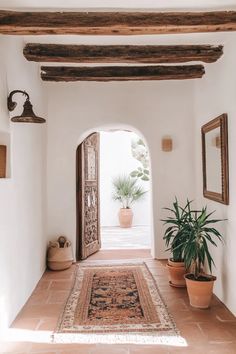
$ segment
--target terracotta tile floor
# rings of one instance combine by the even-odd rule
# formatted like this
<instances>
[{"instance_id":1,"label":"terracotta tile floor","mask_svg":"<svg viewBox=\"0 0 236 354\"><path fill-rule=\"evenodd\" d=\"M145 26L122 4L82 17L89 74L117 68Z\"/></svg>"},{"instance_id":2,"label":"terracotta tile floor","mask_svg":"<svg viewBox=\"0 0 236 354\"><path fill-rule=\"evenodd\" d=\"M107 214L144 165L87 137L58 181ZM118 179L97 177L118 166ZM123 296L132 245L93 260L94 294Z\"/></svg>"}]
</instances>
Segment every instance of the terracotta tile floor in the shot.
<instances>
[{"instance_id":1,"label":"terracotta tile floor","mask_svg":"<svg viewBox=\"0 0 236 354\"><path fill-rule=\"evenodd\" d=\"M169 286L166 269L164 261L153 260L141 251L133 254L130 250L125 254L132 258L143 258L149 267L158 284L163 297L180 331L182 336L186 341L186 347L169 347L162 345L136 345L126 344L122 345L76 344L51 344L49 339L51 333L55 327L58 319L59 314L63 307L63 303L68 295L72 280L75 264L69 270L58 272L46 271L32 295L22 310L13 323L5 342L1 343L0 352L3 353L66 354L139 354L178 353L182 354L189 353L236 354L236 319L214 295L211 308L207 310L192 309L189 305L187 294L185 289L176 289ZM123 251L104 251L93 256L92 259L99 259L103 260L121 258ZM85 262L90 262L91 259Z\"/></svg>"}]
</instances>

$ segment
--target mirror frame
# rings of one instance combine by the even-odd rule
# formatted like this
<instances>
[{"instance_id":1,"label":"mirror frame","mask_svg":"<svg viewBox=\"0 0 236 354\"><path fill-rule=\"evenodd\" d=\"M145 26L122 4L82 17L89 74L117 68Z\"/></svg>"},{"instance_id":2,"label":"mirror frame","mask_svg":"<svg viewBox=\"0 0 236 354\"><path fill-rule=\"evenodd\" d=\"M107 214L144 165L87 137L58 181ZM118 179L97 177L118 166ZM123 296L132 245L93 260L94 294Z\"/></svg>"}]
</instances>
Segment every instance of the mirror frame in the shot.
<instances>
[{"instance_id":1,"label":"mirror frame","mask_svg":"<svg viewBox=\"0 0 236 354\"><path fill-rule=\"evenodd\" d=\"M201 129L202 137L202 153L203 175L203 193L204 197L227 205L229 204L229 174L228 169L229 171L228 156L228 123L227 114L225 113L203 125ZM214 192L207 189L206 156L206 134L214 129L219 128L220 126L220 135L221 157L221 182L222 192L220 193Z\"/></svg>"}]
</instances>

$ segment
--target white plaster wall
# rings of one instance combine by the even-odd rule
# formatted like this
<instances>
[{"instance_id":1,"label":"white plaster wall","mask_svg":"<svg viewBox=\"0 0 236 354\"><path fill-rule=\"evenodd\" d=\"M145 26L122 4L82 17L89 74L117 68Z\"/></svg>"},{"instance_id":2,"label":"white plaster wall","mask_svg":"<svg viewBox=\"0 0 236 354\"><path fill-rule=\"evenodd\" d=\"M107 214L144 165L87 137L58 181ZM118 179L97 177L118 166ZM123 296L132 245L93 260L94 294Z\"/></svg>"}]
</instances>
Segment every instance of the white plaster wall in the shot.
<instances>
[{"instance_id":1,"label":"white plaster wall","mask_svg":"<svg viewBox=\"0 0 236 354\"><path fill-rule=\"evenodd\" d=\"M217 248L212 248L213 255L216 265L216 269L212 270L218 279L215 284L215 293L236 316L236 304L235 291L236 275L235 271L236 263L235 253L236 247L236 220L235 216L236 212L236 162L234 156L236 148L236 103L235 99L236 95L236 72L235 68L236 56L236 49L235 44L236 38L236 34L232 33L218 35L218 38L224 46L224 56L218 63L208 66L206 76L200 81L196 82L195 101L196 127L195 125L196 151L196 191L199 206L208 205L209 210L216 210L216 216L220 218L225 218L229 219L220 226L225 238L225 246L219 244ZM202 187L202 171L201 148L201 135L200 130L202 125L223 113L228 113L229 147L230 201L230 205L226 206L207 199L203 198ZM206 34L205 40L209 39Z\"/></svg>"},{"instance_id":2,"label":"white plaster wall","mask_svg":"<svg viewBox=\"0 0 236 354\"><path fill-rule=\"evenodd\" d=\"M194 194L194 178L193 109L193 81L179 82L171 81L167 82L89 83L73 83L69 84L47 83L48 107L48 130L47 171L48 235L49 239L64 233L75 245L76 225L76 191L75 186L76 180L75 159L77 146L91 131L102 130L112 128L129 129L144 137L149 147L152 165L153 197L153 215L155 240L154 255L160 258L167 257L162 240L163 230L161 219L164 215L162 208L171 205L175 195L185 201L186 197L193 198ZM173 137L173 151L169 153L161 152L161 137L166 134Z\"/></svg>"},{"instance_id":3,"label":"white plaster wall","mask_svg":"<svg viewBox=\"0 0 236 354\"><path fill-rule=\"evenodd\" d=\"M45 197L45 138L46 126L10 123L9 114L7 107L7 96L10 91L16 89L26 90L30 95L36 113L44 116L46 107L44 97L38 76L38 65L27 63L22 54L23 43L22 39L11 37L5 38L1 36L0 41L0 134L0 144L3 134L10 136L9 154L11 165L10 178L0 180L0 277L1 281L0 292L0 331L10 324L26 301L40 278L45 268L45 250L46 246L45 227L45 209L44 205ZM12 115L21 113L23 100L19 94L13 97L19 103Z\"/></svg>"},{"instance_id":4,"label":"white plaster wall","mask_svg":"<svg viewBox=\"0 0 236 354\"><path fill-rule=\"evenodd\" d=\"M216 293L236 315L236 305L234 284L236 280L235 268L236 230L235 210L236 206L235 194L236 167L233 155L235 148L236 116L236 107L235 34L196 34L186 35L132 37L132 43L142 42L156 43L156 38L163 43L204 43L225 44L225 56L216 64L207 65L207 75L201 80L184 82L108 83L45 84L49 101L47 164L47 183L48 187L47 202L48 218L47 235L48 239L62 233L66 234L75 243L75 224L76 214L75 191L75 158L76 148L86 135L95 129L124 128L133 129L145 137L149 145L152 161L153 195L153 214L156 258L166 257L162 240L163 229L160 220L163 216L162 207L170 205L175 195L181 200L197 197L199 206L207 203L211 209L216 209L217 216L229 218L222 229L225 233L226 245L213 250L217 268ZM43 271L46 242L44 238L45 220L43 196L46 188L44 181L45 167L44 163L45 133L45 126L10 125L6 102L7 93L13 89L26 89L30 94L36 112L45 116L45 101L38 73L38 65L26 62L22 56L22 42L20 38L8 37L0 37L0 139L7 141L10 149L10 179L0 180L0 327L11 321L28 297ZM202 198L202 178L200 125L226 111L229 117L230 191L230 206L225 206ZM99 6L175 8L194 8L207 7L219 9L227 6L231 8L235 7L235 0L225 1L223 5L221 0L182 1L180 5L174 0L157 2L140 0L129 4L125 1L73 1L51 1L50 7L90 7ZM48 6L48 2L32 0L0 0L1 7L35 8ZM162 135L171 135L174 140L174 149L172 153L163 153L160 148ZM34 41L59 41L64 37L40 36ZM127 43L131 39L117 36L110 39L103 36L103 40ZM95 41L86 37L74 36L69 41ZM193 127L194 115L196 119Z\"/></svg>"},{"instance_id":5,"label":"white plaster wall","mask_svg":"<svg viewBox=\"0 0 236 354\"><path fill-rule=\"evenodd\" d=\"M142 166L141 163L132 156L131 147L132 139L139 140L139 136L131 132L118 131L116 132L101 132L100 135L100 214L101 226L119 226L118 215L118 211L121 206L119 202L113 200L112 196L114 192L114 190L112 182L114 178L120 175L129 175L134 170ZM138 184L142 186L145 191L147 191L143 198L132 205L132 209L134 214L133 224L134 226L141 225L150 225L151 221L150 188L150 181L141 181L139 178Z\"/></svg>"}]
</instances>

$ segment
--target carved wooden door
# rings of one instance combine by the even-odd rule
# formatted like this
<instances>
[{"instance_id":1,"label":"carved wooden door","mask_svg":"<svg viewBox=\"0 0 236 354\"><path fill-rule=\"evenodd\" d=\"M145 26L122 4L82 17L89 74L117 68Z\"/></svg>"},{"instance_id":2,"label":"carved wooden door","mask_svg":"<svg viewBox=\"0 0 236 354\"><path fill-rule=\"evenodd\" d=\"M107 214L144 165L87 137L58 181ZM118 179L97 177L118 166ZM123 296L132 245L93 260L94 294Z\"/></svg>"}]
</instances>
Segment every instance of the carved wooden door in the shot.
<instances>
[{"instance_id":1,"label":"carved wooden door","mask_svg":"<svg viewBox=\"0 0 236 354\"><path fill-rule=\"evenodd\" d=\"M99 250L101 246L100 231L99 194L99 133L93 133L83 141L83 143L77 148L77 237L76 254L77 260L85 259L90 255Z\"/></svg>"}]
</instances>

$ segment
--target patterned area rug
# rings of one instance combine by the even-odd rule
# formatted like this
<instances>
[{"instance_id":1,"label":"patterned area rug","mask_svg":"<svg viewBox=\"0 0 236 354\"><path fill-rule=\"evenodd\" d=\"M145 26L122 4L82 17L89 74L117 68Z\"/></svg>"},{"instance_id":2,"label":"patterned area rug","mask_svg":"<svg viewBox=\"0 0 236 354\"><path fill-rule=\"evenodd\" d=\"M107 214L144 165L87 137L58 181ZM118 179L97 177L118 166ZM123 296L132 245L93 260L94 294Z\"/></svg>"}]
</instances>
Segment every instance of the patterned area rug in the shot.
<instances>
[{"instance_id":1,"label":"patterned area rug","mask_svg":"<svg viewBox=\"0 0 236 354\"><path fill-rule=\"evenodd\" d=\"M143 262L142 264L128 264L92 265L78 265L76 271L74 285L66 303L57 328L53 335L54 342L62 342L109 343L149 343L170 344L174 341L181 346L181 339L162 299L154 279L146 266Z\"/></svg>"}]
</instances>

